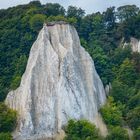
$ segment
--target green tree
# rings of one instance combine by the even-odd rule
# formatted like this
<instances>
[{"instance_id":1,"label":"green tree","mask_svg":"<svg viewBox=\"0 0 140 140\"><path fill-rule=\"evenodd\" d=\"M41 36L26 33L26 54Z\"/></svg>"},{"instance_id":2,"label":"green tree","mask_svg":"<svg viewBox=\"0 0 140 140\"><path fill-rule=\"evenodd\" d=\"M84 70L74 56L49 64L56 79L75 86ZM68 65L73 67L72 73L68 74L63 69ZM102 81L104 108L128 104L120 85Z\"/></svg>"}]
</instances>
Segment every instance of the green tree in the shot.
<instances>
[{"instance_id":1,"label":"green tree","mask_svg":"<svg viewBox=\"0 0 140 140\"><path fill-rule=\"evenodd\" d=\"M102 80L104 84L108 84L110 82L112 73L110 69L108 63L109 65L109 59L105 53L104 52L102 48L100 47L99 47L98 43L97 46L95 42L93 45L93 47L87 47L86 49L89 53L93 59L95 64L96 69Z\"/></svg>"},{"instance_id":2,"label":"green tree","mask_svg":"<svg viewBox=\"0 0 140 140\"><path fill-rule=\"evenodd\" d=\"M140 127L138 127L134 132L134 136L135 140L140 140Z\"/></svg>"},{"instance_id":3,"label":"green tree","mask_svg":"<svg viewBox=\"0 0 140 140\"><path fill-rule=\"evenodd\" d=\"M93 17L95 15L88 15L84 17L83 17L81 21L81 24L78 28L78 32L81 38L85 39L87 42L89 39L90 33L92 33L93 29L92 25Z\"/></svg>"},{"instance_id":4,"label":"green tree","mask_svg":"<svg viewBox=\"0 0 140 140\"><path fill-rule=\"evenodd\" d=\"M122 6L118 8L117 9L117 15L120 21L128 20L128 19L137 15L139 10L139 8L135 5L124 5L126 6Z\"/></svg>"},{"instance_id":5,"label":"green tree","mask_svg":"<svg viewBox=\"0 0 140 140\"><path fill-rule=\"evenodd\" d=\"M137 107L129 111L127 115L127 121L129 125L132 129L137 129L140 125L140 106L137 106Z\"/></svg>"},{"instance_id":6,"label":"green tree","mask_svg":"<svg viewBox=\"0 0 140 140\"><path fill-rule=\"evenodd\" d=\"M41 7L41 5L40 0L34 0L30 2L29 5L31 7Z\"/></svg>"},{"instance_id":7,"label":"green tree","mask_svg":"<svg viewBox=\"0 0 140 140\"><path fill-rule=\"evenodd\" d=\"M30 26L32 30L37 32L41 29L46 18L46 16L41 14L37 14L35 15L31 18L29 22L30 22Z\"/></svg>"},{"instance_id":8,"label":"green tree","mask_svg":"<svg viewBox=\"0 0 140 140\"><path fill-rule=\"evenodd\" d=\"M16 74L13 78L12 83L11 81L10 89L16 90L15 89L20 85L21 77L22 76L17 75Z\"/></svg>"},{"instance_id":9,"label":"green tree","mask_svg":"<svg viewBox=\"0 0 140 140\"><path fill-rule=\"evenodd\" d=\"M12 137L10 133L0 133L0 140L13 140Z\"/></svg>"},{"instance_id":10,"label":"green tree","mask_svg":"<svg viewBox=\"0 0 140 140\"><path fill-rule=\"evenodd\" d=\"M26 65L27 63L27 59L26 55L22 55L18 58L17 59L15 62L15 64L13 64L15 67L15 74L14 74L10 85L10 89L15 89L19 86L21 79L21 77L23 73L25 70Z\"/></svg>"},{"instance_id":11,"label":"green tree","mask_svg":"<svg viewBox=\"0 0 140 140\"><path fill-rule=\"evenodd\" d=\"M137 22L136 21L137 16L138 14L139 8L135 5L124 5L126 6L122 6L117 9L117 16L120 21L119 27L118 29L118 33L119 31L122 35L122 37L124 37L126 41L130 41L129 40L131 36L135 36L135 34L137 31L137 27L139 23Z\"/></svg>"},{"instance_id":12,"label":"green tree","mask_svg":"<svg viewBox=\"0 0 140 140\"><path fill-rule=\"evenodd\" d=\"M110 97L109 96L108 101L106 104L107 105L105 105L100 109L102 116L104 120L107 125L111 125L115 126L123 124L122 123L122 113L120 109L113 100L113 99L114 98Z\"/></svg>"},{"instance_id":13,"label":"green tree","mask_svg":"<svg viewBox=\"0 0 140 140\"><path fill-rule=\"evenodd\" d=\"M136 52L132 53L132 61L133 61L136 68L136 70L139 74L140 72L140 53L139 52Z\"/></svg>"},{"instance_id":14,"label":"green tree","mask_svg":"<svg viewBox=\"0 0 140 140\"><path fill-rule=\"evenodd\" d=\"M44 14L48 16L59 16L57 15L65 16L65 11L64 6L63 8L60 4L56 3L48 3L45 5L44 12L45 10Z\"/></svg>"},{"instance_id":15,"label":"green tree","mask_svg":"<svg viewBox=\"0 0 140 140\"><path fill-rule=\"evenodd\" d=\"M76 26L77 22L77 19L74 17L70 18L67 19L69 20L67 20L69 24Z\"/></svg>"},{"instance_id":16,"label":"green tree","mask_svg":"<svg viewBox=\"0 0 140 140\"><path fill-rule=\"evenodd\" d=\"M92 25L93 31L91 35L93 34L95 36L100 37L98 36L104 32L104 26L103 15L99 12L98 12L94 14L92 21ZM99 31L100 31L100 32L99 33Z\"/></svg>"},{"instance_id":17,"label":"green tree","mask_svg":"<svg viewBox=\"0 0 140 140\"><path fill-rule=\"evenodd\" d=\"M138 93L130 98L130 100L128 100L127 106L129 110L132 109L133 109L138 106L140 106L140 90Z\"/></svg>"},{"instance_id":18,"label":"green tree","mask_svg":"<svg viewBox=\"0 0 140 140\"><path fill-rule=\"evenodd\" d=\"M67 22L69 20L63 16L59 15L57 16L50 16L47 18L47 22L62 21L63 21Z\"/></svg>"},{"instance_id":19,"label":"green tree","mask_svg":"<svg viewBox=\"0 0 140 140\"><path fill-rule=\"evenodd\" d=\"M114 39L115 33L115 31L111 30L107 30L105 20L104 22L104 18L103 14L102 14L99 12L95 13L93 16L92 25L92 29L93 29L89 36L89 44L91 44L90 46L92 46L92 44L96 44L98 43L98 44L103 50L106 54L110 56L111 52L116 46L117 42L116 44L117 41Z\"/></svg>"},{"instance_id":20,"label":"green tree","mask_svg":"<svg viewBox=\"0 0 140 140\"><path fill-rule=\"evenodd\" d=\"M111 8L107 8L107 10L103 13L105 22L108 29L113 29L115 27L116 23L115 24L116 20L115 9L115 7L109 7Z\"/></svg>"},{"instance_id":21,"label":"green tree","mask_svg":"<svg viewBox=\"0 0 140 140\"><path fill-rule=\"evenodd\" d=\"M112 84L112 88L110 92L110 95L113 96L113 97L116 102L120 101L121 103L126 104L130 98L134 95L136 91L135 88L131 87L130 87L127 85L126 85L123 83L117 80L114 80Z\"/></svg>"},{"instance_id":22,"label":"green tree","mask_svg":"<svg viewBox=\"0 0 140 140\"><path fill-rule=\"evenodd\" d=\"M137 78L137 76L134 64L135 63L131 62L127 57L120 66L120 67L117 74L117 79L125 84L129 85L127 86L131 86L135 85L135 81Z\"/></svg>"},{"instance_id":23,"label":"green tree","mask_svg":"<svg viewBox=\"0 0 140 140\"><path fill-rule=\"evenodd\" d=\"M113 125L111 128L110 126L110 132L108 136L107 135L106 140L129 140L128 134L127 131L119 126L114 127Z\"/></svg>"},{"instance_id":24,"label":"green tree","mask_svg":"<svg viewBox=\"0 0 140 140\"><path fill-rule=\"evenodd\" d=\"M16 125L17 113L14 111L8 108L7 107L4 103L0 103L0 132L12 132L14 129Z\"/></svg>"},{"instance_id":25,"label":"green tree","mask_svg":"<svg viewBox=\"0 0 140 140\"><path fill-rule=\"evenodd\" d=\"M119 68L120 66L126 58L130 58L129 59L131 58L131 53L132 51L130 46L129 46L125 48L120 47L118 48L117 48L114 50L112 55L111 56L111 63L115 66L113 67L117 67L118 70L118 66Z\"/></svg>"},{"instance_id":26,"label":"green tree","mask_svg":"<svg viewBox=\"0 0 140 140\"><path fill-rule=\"evenodd\" d=\"M67 17L74 17L78 19L80 19L85 15L85 11L83 9L72 6L69 6L67 12Z\"/></svg>"},{"instance_id":27,"label":"green tree","mask_svg":"<svg viewBox=\"0 0 140 140\"><path fill-rule=\"evenodd\" d=\"M98 131L95 127L94 125L89 122L85 120L81 120L77 121L73 120L70 120L68 123L68 124L65 128L66 135L65 140L94 140L92 139L97 140L101 139L100 138Z\"/></svg>"}]
</instances>

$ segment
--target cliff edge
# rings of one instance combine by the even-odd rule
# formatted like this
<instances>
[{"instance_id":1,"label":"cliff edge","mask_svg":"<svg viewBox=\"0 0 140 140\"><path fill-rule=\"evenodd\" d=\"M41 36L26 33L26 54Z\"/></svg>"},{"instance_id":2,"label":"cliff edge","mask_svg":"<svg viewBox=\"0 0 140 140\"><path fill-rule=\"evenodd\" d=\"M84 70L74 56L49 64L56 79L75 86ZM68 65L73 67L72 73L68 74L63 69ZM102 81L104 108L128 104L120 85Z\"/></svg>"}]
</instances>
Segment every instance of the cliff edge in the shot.
<instances>
[{"instance_id":1,"label":"cliff edge","mask_svg":"<svg viewBox=\"0 0 140 140\"><path fill-rule=\"evenodd\" d=\"M95 69L94 63L92 59L86 51L81 47L78 35L74 27L68 24L58 24L60 23L49 26L50 25L44 25L32 47L30 53L27 65L25 72L22 77L20 85L16 90L10 92L7 97L5 102L9 107L18 111L19 117L18 121L18 125L14 134L14 138L17 140L25 140L29 139L36 140L46 138L55 138L57 134L61 133L63 125L66 125L69 119L86 119L94 123L99 127L101 126L96 122L98 114L98 109L105 103L106 99L104 88L102 82Z\"/></svg>"}]
</instances>

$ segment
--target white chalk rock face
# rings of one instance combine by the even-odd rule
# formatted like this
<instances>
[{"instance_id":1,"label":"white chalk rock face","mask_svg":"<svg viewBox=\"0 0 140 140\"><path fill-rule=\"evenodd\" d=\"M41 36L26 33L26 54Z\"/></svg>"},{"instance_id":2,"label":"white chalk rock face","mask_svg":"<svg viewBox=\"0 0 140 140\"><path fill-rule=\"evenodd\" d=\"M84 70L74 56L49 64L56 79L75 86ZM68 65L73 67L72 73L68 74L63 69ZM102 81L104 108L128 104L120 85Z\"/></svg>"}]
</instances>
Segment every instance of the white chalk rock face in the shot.
<instances>
[{"instance_id":1,"label":"white chalk rock face","mask_svg":"<svg viewBox=\"0 0 140 140\"><path fill-rule=\"evenodd\" d=\"M96 123L96 117L98 114L98 109L104 104L106 99L103 85L95 69L94 63L92 59L86 51L81 47L78 35L74 27L68 24L57 24L49 26L44 25L43 29L40 32L37 39L34 43L31 49L27 65L25 72L22 77L20 85L15 91L11 91L8 95L5 102L9 107L18 111L19 117L19 122L16 131L15 139L18 140L24 139L22 140L30 139L34 140L44 138L50 138L55 137L57 133L61 132L63 126L66 125L69 119L86 119L92 122Z\"/></svg>"},{"instance_id":2,"label":"white chalk rock face","mask_svg":"<svg viewBox=\"0 0 140 140\"><path fill-rule=\"evenodd\" d=\"M140 52L140 41L135 38L131 37L130 42L131 47L132 45L132 51L135 52Z\"/></svg>"}]
</instances>

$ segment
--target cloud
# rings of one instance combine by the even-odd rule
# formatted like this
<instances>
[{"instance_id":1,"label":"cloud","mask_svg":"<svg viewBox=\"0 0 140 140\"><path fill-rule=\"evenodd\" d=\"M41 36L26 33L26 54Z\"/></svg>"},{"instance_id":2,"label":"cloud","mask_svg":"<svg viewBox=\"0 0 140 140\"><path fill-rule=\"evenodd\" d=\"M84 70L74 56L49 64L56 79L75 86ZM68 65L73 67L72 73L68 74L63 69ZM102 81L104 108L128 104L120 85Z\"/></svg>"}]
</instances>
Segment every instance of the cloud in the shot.
<instances>
[{"instance_id":1,"label":"cloud","mask_svg":"<svg viewBox=\"0 0 140 140\"><path fill-rule=\"evenodd\" d=\"M71 5L75 6L80 7L86 11L86 13L90 13L94 12L101 11L101 12L106 10L107 7L114 6L118 7L123 5L134 4L140 7L140 0L39 0L43 3L47 3L49 2L54 3L58 3L62 5L66 8L70 5ZM17 5L22 4L28 3L32 0L0 0L0 8L6 8Z\"/></svg>"}]
</instances>

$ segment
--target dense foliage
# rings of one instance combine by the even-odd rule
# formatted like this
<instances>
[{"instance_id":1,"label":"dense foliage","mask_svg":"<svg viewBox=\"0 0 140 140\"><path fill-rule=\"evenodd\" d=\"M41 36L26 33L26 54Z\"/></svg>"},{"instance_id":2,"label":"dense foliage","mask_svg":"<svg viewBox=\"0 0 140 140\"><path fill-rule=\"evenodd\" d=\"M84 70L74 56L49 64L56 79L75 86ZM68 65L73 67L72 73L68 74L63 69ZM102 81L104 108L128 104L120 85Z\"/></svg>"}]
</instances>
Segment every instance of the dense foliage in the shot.
<instances>
[{"instance_id":1,"label":"dense foliage","mask_svg":"<svg viewBox=\"0 0 140 140\"><path fill-rule=\"evenodd\" d=\"M0 140L12 140L12 137L10 133L11 132L15 129L16 124L17 114L16 112L12 110L7 108L7 107L4 103L0 103Z\"/></svg>"},{"instance_id":2,"label":"dense foliage","mask_svg":"<svg viewBox=\"0 0 140 140\"><path fill-rule=\"evenodd\" d=\"M108 102L101 110L104 120L108 126L108 128L112 127L108 139L113 139L113 137L121 137L116 140L127 139L124 131L123 137L120 133L125 125L128 125L134 131L135 139L139 139L140 133L139 129L140 123L140 53L133 53L129 45L125 48L122 47L125 42L130 42L130 37L134 37L140 40L140 9L135 5L127 5L116 8L114 7L110 7L105 11L103 13L99 12L86 15L84 10L70 5L66 11L60 4L54 3L55 4L49 3L43 5L38 1L33 1L26 5L21 5L11 8L0 10L0 102L3 102L7 94L11 89L15 89L19 86L22 75L25 69L30 49L37 36L38 33L44 22L55 21L60 21L62 20L73 24L76 28L80 37L81 43L90 54L94 60L97 71L105 85L111 83L112 87L110 94L111 98L108 99ZM0 106L1 110L0 117L3 121L0 120L0 137L9 137L9 134L3 134L2 132L12 131L13 127L11 124L15 124L15 113L2 104ZM3 115L8 115L5 117L1 116ZM87 133L91 132L89 129Z\"/></svg>"},{"instance_id":3,"label":"dense foliage","mask_svg":"<svg viewBox=\"0 0 140 140\"><path fill-rule=\"evenodd\" d=\"M103 107L101 109L101 113L103 117L105 122L107 125L111 125L115 126L123 124L122 123L122 113L120 108L116 105L111 97L109 97L107 104Z\"/></svg>"},{"instance_id":4,"label":"dense foliage","mask_svg":"<svg viewBox=\"0 0 140 140\"><path fill-rule=\"evenodd\" d=\"M136 129L134 133L134 138L137 140L139 140L140 138L140 127Z\"/></svg>"},{"instance_id":5,"label":"dense foliage","mask_svg":"<svg viewBox=\"0 0 140 140\"><path fill-rule=\"evenodd\" d=\"M110 129L110 133L106 138L106 140L129 140L129 138L126 130L125 129L118 126L114 126L116 127L111 127Z\"/></svg>"},{"instance_id":6,"label":"dense foliage","mask_svg":"<svg viewBox=\"0 0 140 140\"><path fill-rule=\"evenodd\" d=\"M101 139L101 138L98 131L94 125L89 122L85 120L81 120L77 121L74 120L70 120L68 123L68 124L65 128L66 135L65 140L97 140Z\"/></svg>"},{"instance_id":7,"label":"dense foliage","mask_svg":"<svg viewBox=\"0 0 140 140\"><path fill-rule=\"evenodd\" d=\"M12 140L12 137L10 133L0 133L0 140Z\"/></svg>"}]
</instances>

